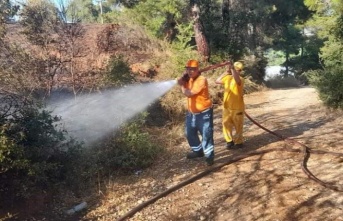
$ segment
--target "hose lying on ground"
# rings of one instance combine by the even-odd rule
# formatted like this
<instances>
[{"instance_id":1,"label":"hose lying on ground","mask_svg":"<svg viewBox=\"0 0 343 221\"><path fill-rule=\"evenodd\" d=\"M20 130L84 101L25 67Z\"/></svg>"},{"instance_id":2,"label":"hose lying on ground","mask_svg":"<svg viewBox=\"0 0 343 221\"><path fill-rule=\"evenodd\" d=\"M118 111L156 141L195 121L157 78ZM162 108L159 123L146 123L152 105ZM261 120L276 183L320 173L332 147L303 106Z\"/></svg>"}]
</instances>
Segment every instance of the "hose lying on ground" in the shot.
<instances>
[{"instance_id":1,"label":"hose lying on ground","mask_svg":"<svg viewBox=\"0 0 343 221\"><path fill-rule=\"evenodd\" d=\"M159 199L166 196L171 193L199 179L213 172L218 170L224 166L234 163L251 156L259 155L267 153L274 151L279 151L279 148L273 148L273 149L258 151L254 151L232 158L221 164L212 167L188 179L181 182L159 194L148 200L140 204L134 208L118 219L118 221L122 221L127 219L131 217L136 213L142 210L142 209L155 202ZM279 138L279 139L291 144L297 144L301 146L301 149L283 149L283 151L294 152L303 152L303 159L301 163L301 167L304 173L312 180L327 188L331 189L335 191L343 192L343 187L330 184L324 182L316 177L308 170L306 165L310 155L310 153L323 154L330 154L339 156L343 156L343 153L327 152L329 151L312 150L305 145L293 139L285 137L274 132L264 127L258 123L253 119L245 112L246 117L256 125L262 129L266 131Z\"/></svg>"},{"instance_id":2,"label":"hose lying on ground","mask_svg":"<svg viewBox=\"0 0 343 221\"><path fill-rule=\"evenodd\" d=\"M262 126L253 119L245 112L246 117L256 125L262 129L272 134L282 140L291 144L296 144L300 146L301 148L300 150L303 154L303 159L301 163L301 167L303 171L309 178L323 186L327 188L331 189L335 191L343 192L343 187L341 186L337 186L330 184L324 182L313 175L308 169L306 165L311 153L322 154L328 154L340 156L343 156L343 153L338 153L326 151L318 150L313 150L304 144L301 143L291 138L284 137Z\"/></svg>"}]
</instances>

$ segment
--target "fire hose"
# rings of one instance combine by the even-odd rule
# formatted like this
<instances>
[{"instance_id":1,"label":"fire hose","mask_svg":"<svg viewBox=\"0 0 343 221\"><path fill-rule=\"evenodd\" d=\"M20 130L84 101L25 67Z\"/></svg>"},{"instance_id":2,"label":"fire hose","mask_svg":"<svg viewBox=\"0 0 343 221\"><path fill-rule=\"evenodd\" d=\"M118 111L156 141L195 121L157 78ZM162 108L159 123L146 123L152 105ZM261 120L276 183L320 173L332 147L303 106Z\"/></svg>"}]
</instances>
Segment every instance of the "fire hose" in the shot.
<instances>
[{"instance_id":1,"label":"fire hose","mask_svg":"<svg viewBox=\"0 0 343 221\"><path fill-rule=\"evenodd\" d=\"M173 192L187 185L196 181L212 172L216 171L225 166L239 161L252 156L259 155L276 151L281 150L278 148L274 148L268 150L254 151L238 156L232 158L221 164L212 167L198 174L171 187L163 192L144 202L134 208L118 219L118 221L122 221L127 219L131 217L136 213L142 210L142 209ZM261 125L253 119L245 111L245 116L257 126L275 136L281 140L291 144L295 144L299 145L302 149L285 149L285 151L292 152L301 152L303 155L303 159L301 163L301 167L304 173L312 180L321 185L334 191L343 192L343 186L336 186L332 184L327 183L319 179L314 175L309 170L306 165L310 155L310 153L321 154L328 154L340 156L343 156L343 153L330 152L321 150L315 150L311 149L307 146L293 139L285 137L266 128Z\"/></svg>"},{"instance_id":2,"label":"fire hose","mask_svg":"<svg viewBox=\"0 0 343 221\"><path fill-rule=\"evenodd\" d=\"M343 192L343 187L341 186L337 186L330 184L326 183L319 179L311 173L306 166L308 160L310 156L310 153L323 154L328 154L340 156L343 156L343 153L339 153L331 152L320 150L314 150L309 148L308 146L293 139L285 137L270 130L264 127L258 123L253 119L245 112L245 116L256 125L262 129L279 138L279 139L291 144L296 144L300 146L302 148L299 150L289 150L291 151L298 152L302 152L303 156L303 160L301 163L301 167L303 171L309 178L323 186L327 188L331 189L335 191Z\"/></svg>"},{"instance_id":3,"label":"fire hose","mask_svg":"<svg viewBox=\"0 0 343 221\"><path fill-rule=\"evenodd\" d=\"M278 148L274 148L272 149L256 151L253 151L234 157L221 164L213 166L210 168L169 188L163 192L138 205L116 220L121 221L126 220L149 205L177 190L189 184L194 182L211 173L218 170L223 167L230 164L237 162L246 158L271 152L281 150ZM336 191L343 192L343 187L327 183L321 180L314 175L309 170L306 165L311 153L318 154L328 154L340 156L343 156L343 153L339 153L331 152L320 150L315 150L311 149L307 146L291 138L285 137L266 128L261 125L252 118L245 112L245 116L252 122L257 126L280 139L288 143L295 145L298 145L302 148L298 149L292 149L288 148L282 150L290 152L300 152L303 154L303 158L301 164L302 171L312 180L317 183L331 190ZM229 62L223 62L223 63L212 65L200 70L202 72L214 69L220 67L225 66ZM111 213L102 215L102 217L110 214Z\"/></svg>"},{"instance_id":4,"label":"fire hose","mask_svg":"<svg viewBox=\"0 0 343 221\"><path fill-rule=\"evenodd\" d=\"M200 73L203 72L218 68L226 65L230 63L231 62L227 61L225 62L224 62L208 66L205 68L199 70Z\"/></svg>"}]
</instances>

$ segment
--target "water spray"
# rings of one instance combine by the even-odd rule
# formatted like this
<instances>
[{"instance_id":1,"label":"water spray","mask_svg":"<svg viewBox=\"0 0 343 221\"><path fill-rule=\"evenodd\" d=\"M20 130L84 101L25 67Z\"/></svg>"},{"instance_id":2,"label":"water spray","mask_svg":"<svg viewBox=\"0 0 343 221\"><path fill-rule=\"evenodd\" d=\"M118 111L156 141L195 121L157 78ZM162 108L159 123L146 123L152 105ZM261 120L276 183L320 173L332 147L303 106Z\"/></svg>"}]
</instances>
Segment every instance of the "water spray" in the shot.
<instances>
[{"instance_id":1,"label":"water spray","mask_svg":"<svg viewBox=\"0 0 343 221\"><path fill-rule=\"evenodd\" d=\"M177 80L168 80L170 81L148 83L125 86L119 89L105 91L100 93L94 94L83 95L76 97L65 98L60 101L48 103L47 108L54 115L60 116L62 120L62 127L68 132L70 136L88 145L100 139L104 136L118 129L123 124L139 113L145 110L150 105L170 90L177 82ZM227 65L230 62L222 62L224 63L215 64L199 70L200 73L203 72Z\"/></svg>"},{"instance_id":2,"label":"water spray","mask_svg":"<svg viewBox=\"0 0 343 221\"><path fill-rule=\"evenodd\" d=\"M70 135L79 141L83 141L86 145L90 144L108 134L118 129L122 124L126 122L137 114L145 110L151 104L171 89L176 84L175 80L166 81L125 86L119 89L109 90L99 93L67 98L57 102L48 103L48 108L53 114L61 117L62 126Z\"/></svg>"}]
</instances>

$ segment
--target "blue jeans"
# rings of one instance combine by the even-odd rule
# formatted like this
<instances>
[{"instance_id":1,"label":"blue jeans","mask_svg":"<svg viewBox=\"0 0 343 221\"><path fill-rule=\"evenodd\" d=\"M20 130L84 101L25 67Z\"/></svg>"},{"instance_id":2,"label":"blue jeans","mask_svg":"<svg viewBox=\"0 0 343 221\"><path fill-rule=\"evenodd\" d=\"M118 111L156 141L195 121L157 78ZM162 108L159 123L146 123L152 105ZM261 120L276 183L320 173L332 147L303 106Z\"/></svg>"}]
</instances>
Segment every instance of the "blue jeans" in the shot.
<instances>
[{"instance_id":1,"label":"blue jeans","mask_svg":"<svg viewBox=\"0 0 343 221\"><path fill-rule=\"evenodd\" d=\"M189 144L193 151L197 152L202 150L206 158L214 157L214 150L213 127L213 109L211 108L206 111L200 113L194 114L187 112L186 119L186 134L187 140ZM199 133L200 133L202 139L200 142Z\"/></svg>"}]
</instances>

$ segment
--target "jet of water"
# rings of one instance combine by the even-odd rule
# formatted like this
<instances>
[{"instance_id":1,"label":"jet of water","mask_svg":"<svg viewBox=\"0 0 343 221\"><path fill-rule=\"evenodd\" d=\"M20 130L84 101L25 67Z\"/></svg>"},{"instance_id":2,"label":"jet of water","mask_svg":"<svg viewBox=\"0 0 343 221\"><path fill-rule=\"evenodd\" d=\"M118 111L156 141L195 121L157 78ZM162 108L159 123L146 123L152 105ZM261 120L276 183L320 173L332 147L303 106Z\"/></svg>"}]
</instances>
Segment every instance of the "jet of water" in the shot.
<instances>
[{"instance_id":1,"label":"jet of water","mask_svg":"<svg viewBox=\"0 0 343 221\"><path fill-rule=\"evenodd\" d=\"M151 104L171 89L176 84L176 80L169 80L171 81L149 83L125 86L119 89L105 91L100 93L84 95L61 100L61 101L49 103L46 108L52 112L52 115L61 116L63 128L67 130L68 134L75 138L79 141L83 141L87 145L99 139L107 134L116 130L122 124L147 108Z\"/></svg>"}]
</instances>

